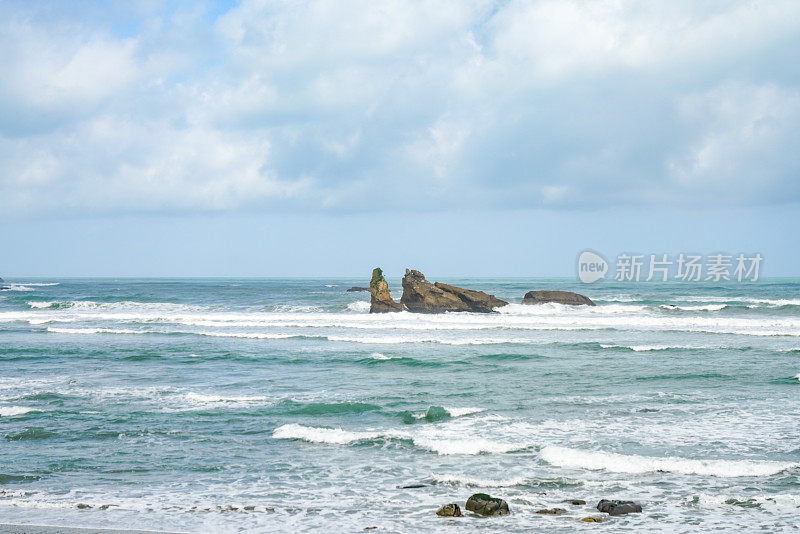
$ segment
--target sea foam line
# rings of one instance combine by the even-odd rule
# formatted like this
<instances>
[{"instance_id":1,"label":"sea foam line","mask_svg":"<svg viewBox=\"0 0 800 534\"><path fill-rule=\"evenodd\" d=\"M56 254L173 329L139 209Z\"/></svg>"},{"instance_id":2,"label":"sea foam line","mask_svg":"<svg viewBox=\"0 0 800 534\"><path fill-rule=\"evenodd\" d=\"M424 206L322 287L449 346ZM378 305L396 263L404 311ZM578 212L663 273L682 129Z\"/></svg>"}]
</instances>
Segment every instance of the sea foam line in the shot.
<instances>
[{"instance_id":1,"label":"sea foam line","mask_svg":"<svg viewBox=\"0 0 800 534\"><path fill-rule=\"evenodd\" d=\"M433 435L418 434L401 430L365 431L348 431L341 428L330 428L306 426L294 423L289 423L276 428L273 432L273 439L297 439L313 443L344 445L366 441L379 440L397 440L410 441L417 447L431 451L441 455L476 455L482 453L506 453L527 448L529 444L523 443L499 442L477 437L452 439Z\"/></svg>"},{"instance_id":2,"label":"sea foam line","mask_svg":"<svg viewBox=\"0 0 800 534\"><path fill-rule=\"evenodd\" d=\"M669 472L690 475L712 476L728 478L739 477L763 477L775 475L785 470L800 466L796 463L769 461L727 460L703 460L672 457L657 458L634 455L625 455L600 451L590 451L557 446L544 446L540 452L541 458L549 464L569 468L577 468L593 470L603 470L621 473Z\"/></svg>"},{"instance_id":3,"label":"sea foam line","mask_svg":"<svg viewBox=\"0 0 800 534\"><path fill-rule=\"evenodd\" d=\"M21 415L32 412L37 412L42 410L32 407L16 406L0 406L0 417L13 417Z\"/></svg>"}]
</instances>

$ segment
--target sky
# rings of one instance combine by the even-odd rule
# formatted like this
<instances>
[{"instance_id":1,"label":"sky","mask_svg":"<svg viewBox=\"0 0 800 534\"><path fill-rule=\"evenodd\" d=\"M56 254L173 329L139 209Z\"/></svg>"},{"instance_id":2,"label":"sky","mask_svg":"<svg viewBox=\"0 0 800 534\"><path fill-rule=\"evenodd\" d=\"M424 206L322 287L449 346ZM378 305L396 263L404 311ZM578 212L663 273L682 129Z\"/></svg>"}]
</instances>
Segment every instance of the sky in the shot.
<instances>
[{"instance_id":1,"label":"sky","mask_svg":"<svg viewBox=\"0 0 800 534\"><path fill-rule=\"evenodd\" d=\"M574 276L577 253L591 248L611 259L620 253L762 253L764 276L800 276L800 252L794 232L800 221L800 2L792 1L428 1L353 1L129 2L0 1L0 276L366 276L378 264L391 276L410 266L436 276Z\"/></svg>"}]
</instances>

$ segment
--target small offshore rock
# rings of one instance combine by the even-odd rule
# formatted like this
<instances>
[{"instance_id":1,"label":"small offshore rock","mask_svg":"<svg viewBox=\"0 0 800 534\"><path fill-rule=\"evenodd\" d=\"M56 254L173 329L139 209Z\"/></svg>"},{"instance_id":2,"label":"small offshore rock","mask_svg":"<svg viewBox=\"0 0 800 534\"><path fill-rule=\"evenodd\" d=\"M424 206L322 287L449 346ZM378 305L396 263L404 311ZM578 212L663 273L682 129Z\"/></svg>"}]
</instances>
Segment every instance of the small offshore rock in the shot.
<instances>
[{"instance_id":1,"label":"small offshore rock","mask_svg":"<svg viewBox=\"0 0 800 534\"><path fill-rule=\"evenodd\" d=\"M602 517L593 516L589 516L587 517L581 518L580 521L587 522L598 522L596 523L603 522L603 521Z\"/></svg>"},{"instance_id":2,"label":"small offshore rock","mask_svg":"<svg viewBox=\"0 0 800 534\"><path fill-rule=\"evenodd\" d=\"M389 290L388 283L385 279L380 268L374 268L370 284L371 301L370 308L370 313L384 313L389 312L402 311L403 307L401 303L396 302L391 298Z\"/></svg>"},{"instance_id":3,"label":"small offshore rock","mask_svg":"<svg viewBox=\"0 0 800 534\"><path fill-rule=\"evenodd\" d=\"M76 505L78 509L88 509L92 508L92 506L87 504L81 503L80 503Z\"/></svg>"},{"instance_id":4,"label":"small offshore rock","mask_svg":"<svg viewBox=\"0 0 800 534\"><path fill-rule=\"evenodd\" d=\"M597 506L598 510L603 513L607 513L612 516L624 515L631 513L641 513L642 509L641 505L631 501L610 500L602 499Z\"/></svg>"},{"instance_id":5,"label":"small offshore rock","mask_svg":"<svg viewBox=\"0 0 800 534\"><path fill-rule=\"evenodd\" d=\"M426 484L413 484L409 485L399 486L399 489L416 489L425 487L429 486Z\"/></svg>"},{"instance_id":6,"label":"small offshore rock","mask_svg":"<svg viewBox=\"0 0 800 534\"><path fill-rule=\"evenodd\" d=\"M447 517L464 517L458 504L453 503L442 506L436 513L438 516Z\"/></svg>"},{"instance_id":7,"label":"small offshore rock","mask_svg":"<svg viewBox=\"0 0 800 534\"><path fill-rule=\"evenodd\" d=\"M528 305L532 304L553 303L568 305L582 305L595 306L595 303L585 296L573 292L553 290L544 290L540 291L530 291L524 295L522 303Z\"/></svg>"},{"instance_id":8,"label":"small offshore rock","mask_svg":"<svg viewBox=\"0 0 800 534\"><path fill-rule=\"evenodd\" d=\"M563 502L568 503L576 506L583 505L587 504L585 500L577 499L568 499L561 502Z\"/></svg>"},{"instance_id":9,"label":"small offshore rock","mask_svg":"<svg viewBox=\"0 0 800 534\"><path fill-rule=\"evenodd\" d=\"M370 291L370 287L364 287L354 286L346 290L346 292L363 292Z\"/></svg>"},{"instance_id":10,"label":"small offshore rock","mask_svg":"<svg viewBox=\"0 0 800 534\"><path fill-rule=\"evenodd\" d=\"M567 510L566 510L562 508L554 508L550 509L544 509L536 511L537 514L558 515L562 515L567 513Z\"/></svg>"},{"instance_id":11,"label":"small offshore rock","mask_svg":"<svg viewBox=\"0 0 800 534\"><path fill-rule=\"evenodd\" d=\"M466 503L466 510L483 515L490 516L505 515L509 514L509 508L507 502L501 498L492 497L487 494L479 493L470 496Z\"/></svg>"}]
</instances>

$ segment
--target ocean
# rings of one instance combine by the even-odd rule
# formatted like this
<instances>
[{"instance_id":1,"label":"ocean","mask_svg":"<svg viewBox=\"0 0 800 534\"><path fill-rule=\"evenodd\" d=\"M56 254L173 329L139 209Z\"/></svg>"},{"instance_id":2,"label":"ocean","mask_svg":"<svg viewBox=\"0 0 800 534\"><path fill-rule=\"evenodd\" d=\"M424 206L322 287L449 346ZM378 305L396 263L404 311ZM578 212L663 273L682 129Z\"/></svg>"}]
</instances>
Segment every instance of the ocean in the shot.
<instances>
[{"instance_id":1,"label":"ocean","mask_svg":"<svg viewBox=\"0 0 800 534\"><path fill-rule=\"evenodd\" d=\"M0 523L148 529L182 532L354 532L377 526L376 532L562 532L589 531L640 532L784 531L800 529L800 280L775 279L751 283L599 283L585 286L572 279L450 279L441 281L489 292L512 303L493 314L369 314L369 293L344 291L366 279L89 279L9 280L0 294ZM434 512L445 503L463 503L477 491L506 499L512 514L502 517L440 518ZM523 293L535 289L569 289L591 297L598 306L520 305ZM602 499L632 499L642 504L644 513L608 518L601 524L579 522L582 517L602 515L593 507ZM565 507L565 516L540 515L537 509ZM394 298L400 298L400 279L389 279ZM587 505L564 504L565 499L584 499Z\"/></svg>"}]
</instances>

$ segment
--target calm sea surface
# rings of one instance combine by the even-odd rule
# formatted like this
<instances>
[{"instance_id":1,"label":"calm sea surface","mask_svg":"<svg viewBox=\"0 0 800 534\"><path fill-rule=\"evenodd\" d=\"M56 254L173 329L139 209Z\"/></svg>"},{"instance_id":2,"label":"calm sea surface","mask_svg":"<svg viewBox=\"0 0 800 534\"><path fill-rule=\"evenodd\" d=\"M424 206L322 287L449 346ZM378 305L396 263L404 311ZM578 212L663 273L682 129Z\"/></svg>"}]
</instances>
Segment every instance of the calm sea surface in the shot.
<instances>
[{"instance_id":1,"label":"calm sea surface","mask_svg":"<svg viewBox=\"0 0 800 534\"><path fill-rule=\"evenodd\" d=\"M571 280L450 279L442 281L490 292L513 303L494 314L368 314L368 293L345 293L345 289L368 280L305 279L269 280L81 280L10 280L11 289L0 291L0 522L163 529L177 531L359 531L376 525L378 532L554 532L593 531L636 532L786 531L800 529L800 281L774 280L748 284L622 284L607 282L583 287ZM437 507L484 491L507 499L513 514L507 517L446 519L435 516ZM522 294L531 289L573 289L594 298L598 307L522 306ZM579 522L601 498L634 499L645 506L642 514L611 518L600 525ZM541 516L534 511L557 506L570 509L566 517ZM586 499L587 506L564 505L563 499ZM400 296L399 279L389 279L395 298Z\"/></svg>"}]
</instances>

